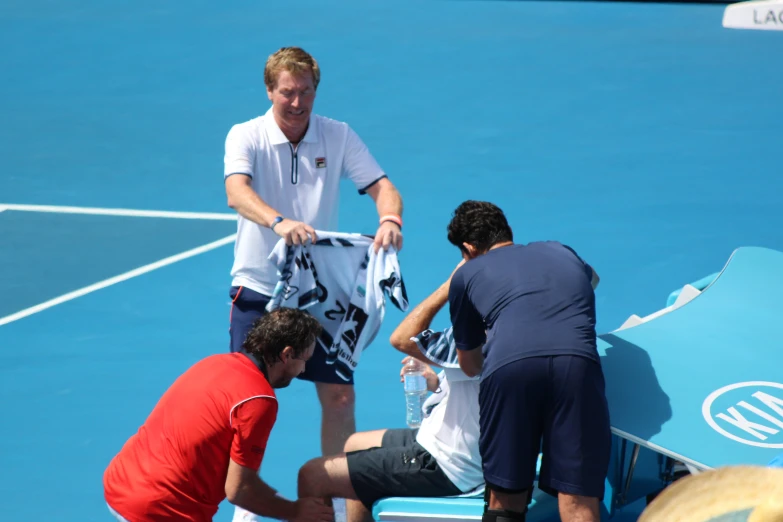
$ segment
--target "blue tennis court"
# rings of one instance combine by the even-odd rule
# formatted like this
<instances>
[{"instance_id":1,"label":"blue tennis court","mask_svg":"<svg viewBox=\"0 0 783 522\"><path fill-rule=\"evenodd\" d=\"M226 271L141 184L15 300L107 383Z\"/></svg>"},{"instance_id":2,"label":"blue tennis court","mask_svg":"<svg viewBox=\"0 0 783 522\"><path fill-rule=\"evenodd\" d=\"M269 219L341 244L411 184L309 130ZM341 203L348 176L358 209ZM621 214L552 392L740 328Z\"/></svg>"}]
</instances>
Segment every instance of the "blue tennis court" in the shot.
<instances>
[{"instance_id":1,"label":"blue tennis court","mask_svg":"<svg viewBox=\"0 0 783 522\"><path fill-rule=\"evenodd\" d=\"M63 521L109 521L101 483L104 467L139 425L174 378L203 356L228 351L229 276L235 228L222 184L224 138L232 124L263 114L269 106L262 80L265 57L283 45L300 45L317 58L323 71L315 112L351 123L400 190L405 201L405 245L399 259L413 306L444 280L460 258L444 234L451 211L464 199L489 199L506 210L518 242L552 238L571 245L599 271L599 331L613 330L632 314L644 315L661 308L672 290L720 269L736 247L750 245L783 250L780 162L781 32L724 30L721 4L527 1L267 2L58 2L8 0L0 5L0 236L0 488L6 500L0 519L15 522L37 517ZM298 466L319 453L318 402L311 384L298 382L279 394L280 412L261 471L264 480L294 499ZM398 378L400 355L385 341L403 314L390 306L382 330L357 369L357 429L404 426L404 400ZM340 232L374 233L377 219L372 203L346 184L342 190ZM215 520L230 520L233 510L225 503Z\"/></svg>"}]
</instances>

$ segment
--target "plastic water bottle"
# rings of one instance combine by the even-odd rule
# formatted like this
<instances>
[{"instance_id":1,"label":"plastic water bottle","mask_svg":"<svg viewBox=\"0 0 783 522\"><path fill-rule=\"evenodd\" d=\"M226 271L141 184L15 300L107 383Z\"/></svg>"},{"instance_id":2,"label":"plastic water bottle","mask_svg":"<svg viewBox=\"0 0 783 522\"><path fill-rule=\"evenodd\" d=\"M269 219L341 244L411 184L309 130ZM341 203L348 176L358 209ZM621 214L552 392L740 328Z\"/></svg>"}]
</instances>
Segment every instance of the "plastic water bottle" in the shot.
<instances>
[{"instance_id":1,"label":"plastic water bottle","mask_svg":"<svg viewBox=\"0 0 783 522\"><path fill-rule=\"evenodd\" d=\"M424 375L424 364L414 358L410 358L403 368L403 378L406 403L406 421L409 428L416 428L420 427L422 420L422 407L427 395L427 386L426 379Z\"/></svg>"}]
</instances>

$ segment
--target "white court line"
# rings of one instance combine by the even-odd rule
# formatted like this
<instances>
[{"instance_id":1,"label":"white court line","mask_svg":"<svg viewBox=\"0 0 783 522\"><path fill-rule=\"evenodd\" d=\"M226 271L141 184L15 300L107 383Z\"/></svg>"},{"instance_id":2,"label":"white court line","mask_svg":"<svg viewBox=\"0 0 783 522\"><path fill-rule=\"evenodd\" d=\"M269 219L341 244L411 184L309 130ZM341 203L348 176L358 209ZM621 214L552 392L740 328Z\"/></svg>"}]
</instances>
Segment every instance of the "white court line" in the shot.
<instances>
[{"instance_id":1,"label":"white court line","mask_svg":"<svg viewBox=\"0 0 783 522\"><path fill-rule=\"evenodd\" d=\"M172 211L141 210L113 208L77 207L69 206L39 205L15 204L10 204L0 203L0 211L4 210L74 214L102 215L113 216L144 217L186 219L215 220L236 221L238 215L229 213L207 213Z\"/></svg>"},{"instance_id":2,"label":"white court line","mask_svg":"<svg viewBox=\"0 0 783 522\"><path fill-rule=\"evenodd\" d=\"M221 239L163 259L102 281L65 294L7 316L0 319L0 326L7 324L90 293L160 268L231 243L236 239L236 233Z\"/></svg>"}]
</instances>

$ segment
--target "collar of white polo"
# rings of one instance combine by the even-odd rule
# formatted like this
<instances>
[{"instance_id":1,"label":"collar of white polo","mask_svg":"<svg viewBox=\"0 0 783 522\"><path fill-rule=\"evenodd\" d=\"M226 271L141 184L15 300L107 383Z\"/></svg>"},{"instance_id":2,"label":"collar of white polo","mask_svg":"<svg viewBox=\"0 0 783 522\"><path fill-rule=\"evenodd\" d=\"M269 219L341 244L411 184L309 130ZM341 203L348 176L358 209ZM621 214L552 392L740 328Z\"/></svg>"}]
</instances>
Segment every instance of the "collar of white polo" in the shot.
<instances>
[{"instance_id":1,"label":"collar of white polo","mask_svg":"<svg viewBox=\"0 0 783 522\"><path fill-rule=\"evenodd\" d=\"M291 143L279 127L275 120L272 107L270 107L264 117L265 126L271 145L277 145ZM314 143L318 143L317 120L311 112L311 114L308 129L302 140L303 142Z\"/></svg>"}]
</instances>

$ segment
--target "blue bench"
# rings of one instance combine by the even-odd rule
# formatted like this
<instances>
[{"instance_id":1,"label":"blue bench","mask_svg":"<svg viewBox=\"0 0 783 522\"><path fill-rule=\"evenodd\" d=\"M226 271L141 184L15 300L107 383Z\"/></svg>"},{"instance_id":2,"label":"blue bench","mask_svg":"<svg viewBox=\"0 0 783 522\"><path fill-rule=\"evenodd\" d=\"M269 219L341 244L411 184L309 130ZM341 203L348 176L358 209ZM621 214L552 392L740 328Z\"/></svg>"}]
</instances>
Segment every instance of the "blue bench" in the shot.
<instances>
[{"instance_id":1,"label":"blue bench","mask_svg":"<svg viewBox=\"0 0 783 522\"><path fill-rule=\"evenodd\" d=\"M373 506L373 518L377 521L420 522L446 521L450 522L471 521L481 520L484 509L483 495L479 497L467 498L463 497L455 498L402 498L394 497L380 500ZM557 502L555 498L536 489L531 502L526 520L531 522L559 521Z\"/></svg>"}]
</instances>

